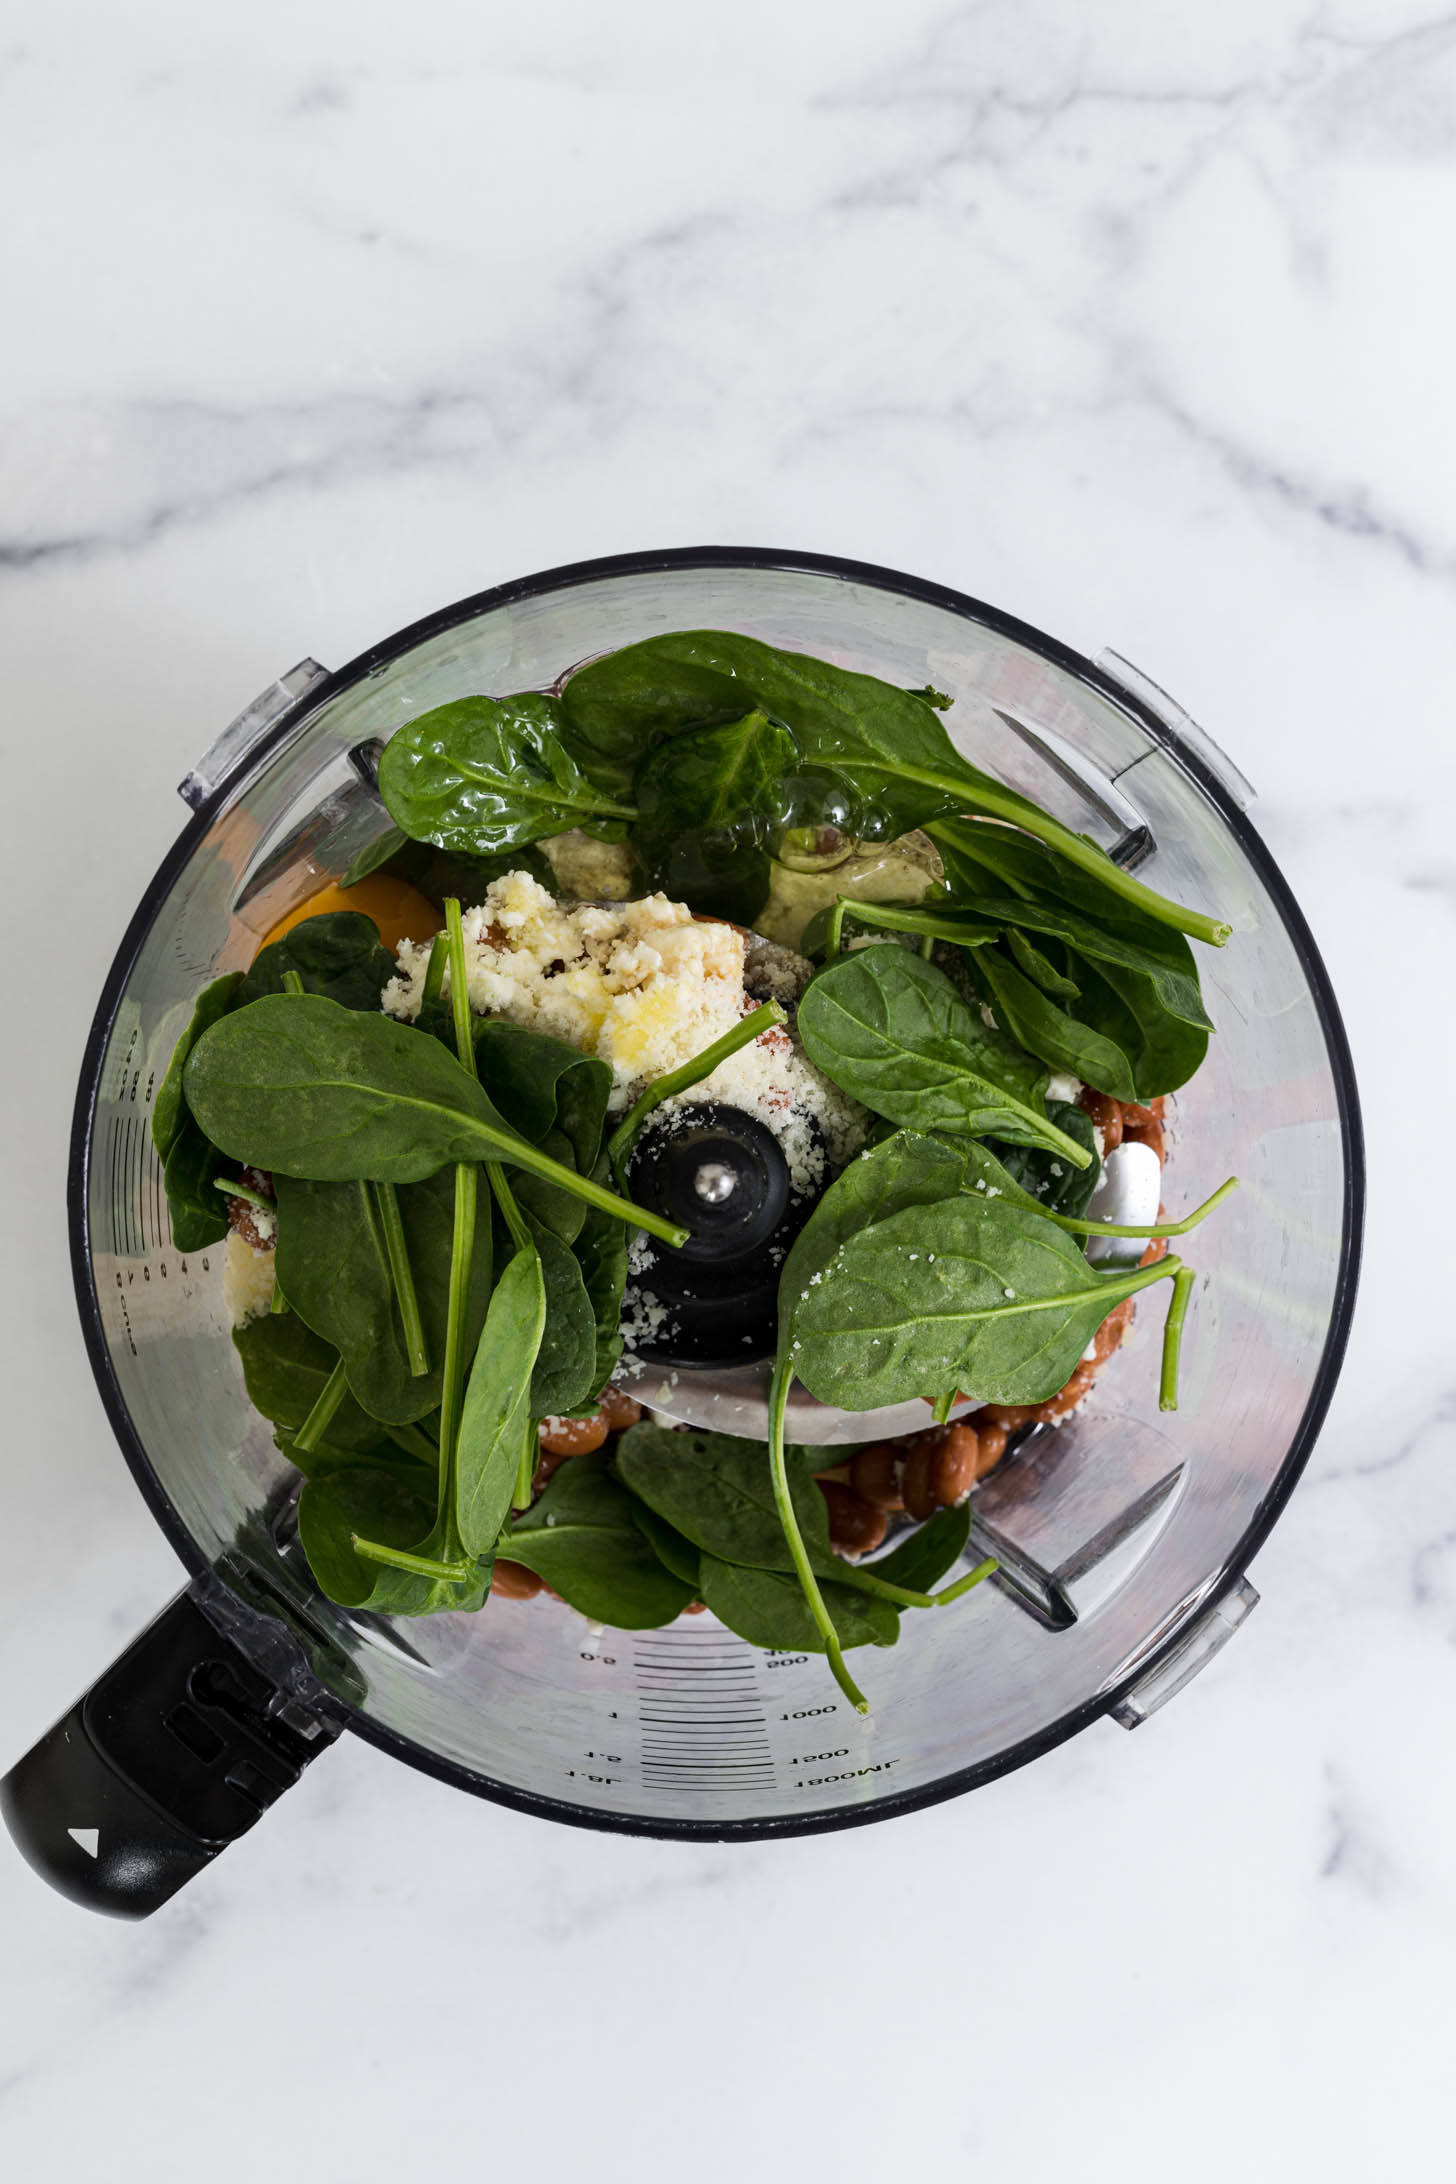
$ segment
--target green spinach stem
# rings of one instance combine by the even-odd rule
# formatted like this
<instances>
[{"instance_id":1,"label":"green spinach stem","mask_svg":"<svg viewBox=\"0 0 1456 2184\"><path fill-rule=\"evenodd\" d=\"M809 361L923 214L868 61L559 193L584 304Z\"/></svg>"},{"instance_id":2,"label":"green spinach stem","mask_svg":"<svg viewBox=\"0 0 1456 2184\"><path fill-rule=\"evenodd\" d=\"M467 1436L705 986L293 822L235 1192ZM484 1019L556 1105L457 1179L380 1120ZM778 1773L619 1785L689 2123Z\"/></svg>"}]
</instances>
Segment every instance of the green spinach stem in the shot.
<instances>
[{"instance_id":1,"label":"green spinach stem","mask_svg":"<svg viewBox=\"0 0 1456 2184\"><path fill-rule=\"evenodd\" d=\"M782 1358L776 1363L769 1401L769 1456L775 1505L798 1580L813 1621L825 1643L830 1667L838 1686L859 1713L869 1713L868 1702L847 1669L837 1631L825 1605L800 1532L788 1481L785 1445L785 1417L793 1370Z\"/></svg>"},{"instance_id":2,"label":"green spinach stem","mask_svg":"<svg viewBox=\"0 0 1456 2184\"><path fill-rule=\"evenodd\" d=\"M474 1052L473 1024L470 1011L463 934L462 907L459 898L450 897L445 900L446 939L451 988L450 1000L458 1055L461 1065L473 1075L478 1075Z\"/></svg>"},{"instance_id":3,"label":"green spinach stem","mask_svg":"<svg viewBox=\"0 0 1456 2184\"><path fill-rule=\"evenodd\" d=\"M439 1475L435 1537L444 1542L447 1560L454 1560L464 1548L459 1530L456 1487L459 1428L467 1363L464 1354L465 1324L478 1202L479 1166L466 1162L456 1166L450 1271L440 1414ZM475 1059L467 989L461 905L458 898L448 897L444 904L454 1026L461 1065L475 1074Z\"/></svg>"},{"instance_id":4,"label":"green spinach stem","mask_svg":"<svg viewBox=\"0 0 1456 2184\"><path fill-rule=\"evenodd\" d=\"M958 1391L952 1387L936 1399L933 1408L933 1424L942 1425L948 1422L950 1412L956 1402Z\"/></svg>"},{"instance_id":5,"label":"green spinach stem","mask_svg":"<svg viewBox=\"0 0 1456 2184\"><path fill-rule=\"evenodd\" d=\"M645 1120L658 1105L706 1078L725 1060L770 1029L787 1021L784 1009L771 999L741 1019L739 1023L681 1066L653 1082L637 1099L608 1141L608 1158L620 1189L626 1192L626 1167L631 1148Z\"/></svg>"},{"instance_id":6,"label":"green spinach stem","mask_svg":"<svg viewBox=\"0 0 1456 2184\"><path fill-rule=\"evenodd\" d=\"M214 1187L228 1196L237 1198L259 1209L271 1214L277 1212L274 1202L259 1191L238 1181L220 1178L213 1178Z\"/></svg>"},{"instance_id":7,"label":"green spinach stem","mask_svg":"<svg viewBox=\"0 0 1456 2184\"><path fill-rule=\"evenodd\" d=\"M1142 1226L1105 1223L1060 1215L1043 1206L1039 1209L1046 1218L1069 1233L1098 1236L1154 1239L1180 1237L1195 1228L1239 1186L1237 1177L1229 1177L1204 1203L1177 1222L1158 1222Z\"/></svg>"},{"instance_id":8,"label":"green spinach stem","mask_svg":"<svg viewBox=\"0 0 1456 2184\"><path fill-rule=\"evenodd\" d=\"M351 1534L351 1543L355 1552L361 1559L402 1570L408 1573L450 1582L462 1582L470 1577L473 1567L469 1559L445 1560L410 1552L367 1539L357 1534Z\"/></svg>"},{"instance_id":9,"label":"green spinach stem","mask_svg":"<svg viewBox=\"0 0 1456 2184\"><path fill-rule=\"evenodd\" d=\"M406 1452L433 1469L437 1468L439 1457L438 1447L417 1424L392 1424L385 1429L390 1439Z\"/></svg>"},{"instance_id":10,"label":"green spinach stem","mask_svg":"<svg viewBox=\"0 0 1456 2184\"><path fill-rule=\"evenodd\" d=\"M270 1315L280 1316L288 1312L290 1308L279 1281L275 1267L270 1305Z\"/></svg>"},{"instance_id":11,"label":"green spinach stem","mask_svg":"<svg viewBox=\"0 0 1456 2184\"><path fill-rule=\"evenodd\" d=\"M1164 1329L1161 1365L1159 1402L1160 1410L1171 1411L1178 1408L1178 1381L1182 1339L1189 1297L1196 1278L1194 1269L1175 1261L1164 1263L1175 1266L1172 1295Z\"/></svg>"},{"instance_id":12,"label":"green spinach stem","mask_svg":"<svg viewBox=\"0 0 1456 2184\"><path fill-rule=\"evenodd\" d=\"M486 1163L486 1172L491 1189L514 1242L519 1249L534 1250L534 1241L515 1197L498 1163Z\"/></svg>"},{"instance_id":13,"label":"green spinach stem","mask_svg":"<svg viewBox=\"0 0 1456 2184\"><path fill-rule=\"evenodd\" d=\"M306 991L300 972L291 968L284 971L282 977L282 984L284 991L296 995L303 995Z\"/></svg>"},{"instance_id":14,"label":"green spinach stem","mask_svg":"<svg viewBox=\"0 0 1456 2184\"><path fill-rule=\"evenodd\" d=\"M984 1560L965 1576L939 1591L934 1597L936 1606L950 1604L964 1595L994 1572L998 1566L997 1560L993 1557Z\"/></svg>"},{"instance_id":15,"label":"green spinach stem","mask_svg":"<svg viewBox=\"0 0 1456 2184\"><path fill-rule=\"evenodd\" d=\"M392 1183L377 1182L363 1187L373 1191L402 1327L411 1375L416 1378L427 1374L430 1368L421 1315L410 1261L396 1186Z\"/></svg>"},{"instance_id":16,"label":"green spinach stem","mask_svg":"<svg viewBox=\"0 0 1456 2184\"><path fill-rule=\"evenodd\" d=\"M939 1596L901 1587L889 1581L877 1578L872 1567L862 1568L853 1562L846 1562L842 1581L861 1591L889 1600L902 1607L929 1608L937 1604Z\"/></svg>"},{"instance_id":17,"label":"green spinach stem","mask_svg":"<svg viewBox=\"0 0 1456 2184\"><path fill-rule=\"evenodd\" d=\"M1223 946L1231 936L1231 926L1206 914L1191 910L1157 893L1112 862L1101 848L1030 806L1012 790L1001 791L989 780L977 785L973 804L967 796L965 784L927 771L899 767L903 776L942 790L957 800L962 808L1001 819L1038 838L1158 922L1214 946ZM935 837L938 823L932 821L925 830Z\"/></svg>"},{"instance_id":18,"label":"green spinach stem","mask_svg":"<svg viewBox=\"0 0 1456 2184\"><path fill-rule=\"evenodd\" d=\"M448 942L446 933L440 932L433 937L422 989L422 1005L437 1000L441 993L448 952Z\"/></svg>"},{"instance_id":19,"label":"green spinach stem","mask_svg":"<svg viewBox=\"0 0 1456 2184\"><path fill-rule=\"evenodd\" d=\"M539 1451L539 1434L537 1421L527 1413L523 1425L523 1439L512 1500L513 1509L524 1511L531 1506L533 1486Z\"/></svg>"},{"instance_id":20,"label":"green spinach stem","mask_svg":"<svg viewBox=\"0 0 1456 2184\"><path fill-rule=\"evenodd\" d=\"M840 954L843 942L843 929L848 906L847 898L837 897L830 911L826 929L825 960L832 961Z\"/></svg>"},{"instance_id":21,"label":"green spinach stem","mask_svg":"<svg viewBox=\"0 0 1456 2184\"><path fill-rule=\"evenodd\" d=\"M307 1454L314 1450L341 1404L347 1389L345 1366L341 1357L331 1371L318 1398L293 1438L296 1447Z\"/></svg>"}]
</instances>

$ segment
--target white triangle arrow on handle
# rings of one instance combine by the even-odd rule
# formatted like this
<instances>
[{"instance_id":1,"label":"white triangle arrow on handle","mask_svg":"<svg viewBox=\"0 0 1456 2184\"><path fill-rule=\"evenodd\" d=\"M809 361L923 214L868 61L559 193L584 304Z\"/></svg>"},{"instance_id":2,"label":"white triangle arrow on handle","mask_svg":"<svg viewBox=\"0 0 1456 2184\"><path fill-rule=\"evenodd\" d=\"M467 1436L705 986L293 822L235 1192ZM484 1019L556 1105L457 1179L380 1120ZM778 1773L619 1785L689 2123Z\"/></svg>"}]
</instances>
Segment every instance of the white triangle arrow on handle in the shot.
<instances>
[{"instance_id":1,"label":"white triangle arrow on handle","mask_svg":"<svg viewBox=\"0 0 1456 2184\"><path fill-rule=\"evenodd\" d=\"M86 1828L67 1828L67 1835L76 1842L93 1860L99 1856L99 1829L94 1827Z\"/></svg>"}]
</instances>

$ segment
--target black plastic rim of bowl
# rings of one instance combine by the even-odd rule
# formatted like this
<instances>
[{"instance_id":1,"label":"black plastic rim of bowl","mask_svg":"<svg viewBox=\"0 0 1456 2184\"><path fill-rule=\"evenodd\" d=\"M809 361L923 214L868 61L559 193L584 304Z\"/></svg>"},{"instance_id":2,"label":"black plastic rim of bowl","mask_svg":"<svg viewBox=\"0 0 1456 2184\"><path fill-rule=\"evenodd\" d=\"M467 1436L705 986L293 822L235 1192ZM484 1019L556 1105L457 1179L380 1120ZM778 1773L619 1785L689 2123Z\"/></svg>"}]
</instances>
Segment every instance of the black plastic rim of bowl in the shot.
<instances>
[{"instance_id":1,"label":"black plastic rim of bowl","mask_svg":"<svg viewBox=\"0 0 1456 2184\"><path fill-rule=\"evenodd\" d=\"M1278 1518L1306 1464L1331 1400L1346 1349L1356 1296L1364 1221L1365 1157L1358 1097L1348 1042L1327 973L1300 907L1259 835L1197 752L1173 741L1160 718L1091 660L1016 618L945 586L871 564L808 552L703 546L604 557L551 569L472 595L407 626L310 689L247 754L242 769L251 773L307 714L421 643L493 608L617 577L714 568L808 573L863 585L945 609L1013 641L1067 672L1137 722L1205 792L1278 909L1309 985L1333 1070L1345 1165L1341 1255L1329 1329L1308 1402L1283 1463L1252 1522L1203 1593L1198 1612L1206 1613L1233 1588ZM1081 1703L1031 1738L918 1789L880 1796L861 1805L755 1820L675 1820L586 1808L511 1786L443 1757L359 1713L349 1714L350 1728L374 1746L447 1783L523 1813L608 1832L672 1839L734 1841L805 1835L877 1822L961 1795L1040 1757L1111 1711L1132 1686L1154 1671L1187 1631L1180 1621L1120 1684ZM92 1274L87 1202L88 1155L101 1066L119 1000L160 904L236 784L229 774L186 824L139 901L107 976L83 1055L68 1161L68 1214L74 1284L87 1349L107 1417L147 1506L192 1576L210 1567L162 1488L130 1417L111 1366Z\"/></svg>"}]
</instances>

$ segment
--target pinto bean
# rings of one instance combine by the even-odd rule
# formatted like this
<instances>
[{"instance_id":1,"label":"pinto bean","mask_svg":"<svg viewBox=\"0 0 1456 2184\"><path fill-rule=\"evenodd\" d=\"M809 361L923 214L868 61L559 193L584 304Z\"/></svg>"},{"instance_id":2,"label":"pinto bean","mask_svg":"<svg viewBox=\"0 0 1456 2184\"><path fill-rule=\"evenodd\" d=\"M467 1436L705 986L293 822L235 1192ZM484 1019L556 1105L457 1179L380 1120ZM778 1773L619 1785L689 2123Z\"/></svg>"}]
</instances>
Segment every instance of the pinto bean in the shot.
<instances>
[{"instance_id":1,"label":"pinto bean","mask_svg":"<svg viewBox=\"0 0 1456 2184\"><path fill-rule=\"evenodd\" d=\"M545 1454L565 1458L592 1452L602 1447L608 1436L609 1426L601 1409L587 1417L549 1418L542 1421L539 1430L540 1447Z\"/></svg>"},{"instance_id":2,"label":"pinto bean","mask_svg":"<svg viewBox=\"0 0 1456 2184\"><path fill-rule=\"evenodd\" d=\"M979 1417L976 1428L978 1446L977 1479L987 1476L1000 1461L1007 1447L1008 1435L1006 1428Z\"/></svg>"},{"instance_id":3,"label":"pinto bean","mask_svg":"<svg viewBox=\"0 0 1456 2184\"><path fill-rule=\"evenodd\" d=\"M535 1573L517 1562L498 1558L494 1564L491 1583L491 1596L513 1600L523 1600L533 1597L543 1590L543 1580Z\"/></svg>"},{"instance_id":4,"label":"pinto bean","mask_svg":"<svg viewBox=\"0 0 1456 2184\"><path fill-rule=\"evenodd\" d=\"M1078 1366L1062 1390L1037 1407L1038 1422L1050 1424L1058 1423L1070 1413L1091 1389L1095 1375L1095 1366L1089 1361L1083 1360Z\"/></svg>"},{"instance_id":5,"label":"pinto bean","mask_svg":"<svg viewBox=\"0 0 1456 2184\"><path fill-rule=\"evenodd\" d=\"M882 1511L900 1511L905 1506L900 1483L900 1463L904 1450L902 1444L886 1440L873 1443L858 1452L850 1465L850 1483L856 1494Z\"/></svg>"},{"instance_id":6,"label":"pinto bean","mask_svg":"<svg viewBox=\"0 0 1456 2184\"><path fill-rule=\"evenodd\" d=\"M1123 1140L1123 1115L1120 1103L1110 1096L1085 1085L1078 1102L1101 1135L1103 1156L1116 1148Z\"/></svg>"},{"instance_id":7,"label":"pinto bean","mask_svg":"<svg viewBox=\"0 0 1456 2184\"><path fill-rule=\"evenodd\" d=\"M643 1414L643 1407L618 1387L609 1384L599 1399L598 1409L611 1433L624 1431L639 1422Z\"/></svg>"},{"instance_id":8,"label":"pinto bean","mask_svg":"<svg viewBox=\"0 0 1456 2184\"><path fill-rule=\"evenodd\" d=\"M979 1476L979 1438L976 1428L968 1422L958 1422L939 1429L939 1438L933 1449L931 1483L939 1507L954 1507L966 1500Z\"/></svg>"},{"instance_id":9,"label":"pinto bean","mask_svg":"<svg viewBox=\"0 0 1456 2184\"><path fill-rule=\"evenodd\" d=\"M1016 1432L1037 1421L1039 1405L1004 1405L993 1404L985 1406L974 1415L978 1430L985 1423L1001 1428L1008 1433Z\"/></svg>"},{"instance_id":10,"label":"pinto bean","mask_svg":"<svg viewBox=\"0 0 1456 2184\"><path fill-rule=\"evenodd\" d=\"M872 1550L883 1541L886 1530L886 1517L884 1512L846 1486L834 1480L820 1479L817 1483L826 1503L831 1546L841 1553L856 1556Z\"/></svg>"},{"instance_id":11,"label":"pinto bean","mask_svg":"<svg viewBox=\"0 0 1456 2184\"><path fill-rule=\"evenodd\" d=\"M276 1225L272 1233L265 1235L259 1227L259 1210L247 1198L225 1196L223 1201L230 1226L255 1252L271 1252L276 1246ZM271 1202L275 1196L271 1173L245 1165L238 1180Z\"/></svg>"},{"instance_id":12,"label":"pinto bean","mask_svg":"<svg viewBox=\"0 0 1456 2184\"><path fill-rule=\"evenodd\" d=\"M908 1445L902 1471L902 1489L905 1511L918 1522L926 1520L939 1505L935 1496L934 1475L935 1453L928 1436L916 1435Z\"/></svg>"}]
</instances>

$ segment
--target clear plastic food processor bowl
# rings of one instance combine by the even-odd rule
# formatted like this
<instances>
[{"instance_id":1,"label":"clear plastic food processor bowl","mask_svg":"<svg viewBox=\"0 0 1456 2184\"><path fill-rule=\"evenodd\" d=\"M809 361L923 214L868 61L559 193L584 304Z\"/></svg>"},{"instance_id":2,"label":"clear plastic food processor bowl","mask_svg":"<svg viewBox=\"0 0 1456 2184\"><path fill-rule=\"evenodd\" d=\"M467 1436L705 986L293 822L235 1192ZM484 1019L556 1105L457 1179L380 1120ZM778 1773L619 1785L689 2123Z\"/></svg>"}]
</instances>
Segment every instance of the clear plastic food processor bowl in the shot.
<instances>
[{"instance_id":1,"label":"clear plastic food processor bowl","mask_svg":"<svg viewBox=\"0 0 1456 2184\"><path fill-rule=\"evenodd\" d=\"M141 1733L135 1696L88 1701L90 1734L149 1808L167 1808L168 1752L190 1785L170 1817L211 1856L344 1724L399 1757L486 1797L568 1821L661 1835L752 1836L870 1821L971 1787L1038 1754L1104 1712L1132 1726L1185 1682L1254 1604L1243 1569L1295 1483L1332 1392L1352 1306L1363 1178L1354 1084L1334 1001L1302 915L1246 816L1250 787L1165 696L1110 653L1095 664L981 604L908 576L807 555L701 550L620 558L550 572L465 601L396 636L336 675L305 662L249 707L181 787L193 816L142 900L109 976L81 1078L70 1213L80 1309L100 1389L127 1462L194 1579L186 1612L220 1657ZM224 1300L220 1249L184 1256L173 1246L149 1122L152 1099L199 988L221 971L246 965L277 916L342 870L384 822L371 774L378 743L419 712L461 695L549 685L572 663L660 631L728 627L956 699L945 723L959 746L1171 895L1229 918L1234 938L1198 956L1217 1034L1202 1072L1177 1098L1166 1197L1176 1215L1233 1173L1243 1188L1187 1245L1200 1274L1186 1336L1180 1411L1159 1413L1155 1307L1070 1425L1034 1434L978 1491L972 1553L997 1552L1003 1571L951 1611L905 1616L898 1646L854 1655L872 1713L857 1719L818 1658L756 1651L704 1615L638 1634L594 1627L549 1597L395 1626L333 1607L312 1588L292 1524L294 1477L246 1400ZM10 1816L28 1856L75 1895L100 1882L107 1843L35 1844L23 1763L11 1779ZM150 1908L191 1856L185 1844L122 1909ZM216 1693L233 1676L232 1721L254 1741L239 1762Z\"/></svg>"}]
</instances>

